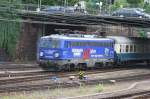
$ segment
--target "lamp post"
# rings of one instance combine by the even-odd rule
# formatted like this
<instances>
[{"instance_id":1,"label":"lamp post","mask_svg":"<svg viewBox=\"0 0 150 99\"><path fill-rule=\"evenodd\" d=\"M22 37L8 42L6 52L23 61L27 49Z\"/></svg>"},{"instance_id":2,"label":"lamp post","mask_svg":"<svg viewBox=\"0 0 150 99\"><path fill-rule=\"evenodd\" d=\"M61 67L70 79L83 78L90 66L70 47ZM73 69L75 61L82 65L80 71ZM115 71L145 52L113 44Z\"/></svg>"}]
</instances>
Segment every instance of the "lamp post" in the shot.
<instances>
[{"instance_id":1,"label":"lamp post","mask_svg":"<svg viewBox=\"0 0 150 99\"><path fill-rule=\"evenodd\" d=\"M100 3L96 3L96 5L99 5L100 14L101 14L101 10L102 8L103 2L98 2Z\"/></svg>"},{"instance_id":2,"label":"lamp post","mask_svg":"<svg viewBox=\"0 0 150 99\"><path fill-rule=\"evenodd\" d=\"M40 0L38 0L38 8L35 10L38 12L42 11L41 10L41 5L42 1Z\"/></svg>"},{"instance_id":3,"label":"lamp post","mask_svg":"<svg viewBox=\"0 0 150 99\"><path fill-rule=\"evenodd\" d=\"M68 1L66 0L64 2L64 9L65 7L64 12L66 12L66 9L68 5Z\"/></svg>"},{"instance_id":4,"label":"lamp post","mask_svg":"<svg viewBox=\"0 0 150 99\"><path fill-rule=\"evenodd\" d=\"M100 15L101 13L103 2L101 2L99 3L100 11Z\"/></svg>"}]
</instances>

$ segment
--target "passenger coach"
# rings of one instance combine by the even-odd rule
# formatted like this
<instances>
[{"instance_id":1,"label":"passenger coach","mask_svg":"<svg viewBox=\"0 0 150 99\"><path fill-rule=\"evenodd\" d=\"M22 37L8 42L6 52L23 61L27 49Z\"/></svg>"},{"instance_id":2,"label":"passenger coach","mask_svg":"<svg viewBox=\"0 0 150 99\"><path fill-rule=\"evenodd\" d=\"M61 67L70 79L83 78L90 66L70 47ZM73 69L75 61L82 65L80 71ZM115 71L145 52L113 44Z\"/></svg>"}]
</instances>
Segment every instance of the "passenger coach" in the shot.
<instances>
[{"instance_id":1,"label":"passenger coach","mask_svg":"<svg viewBox=\"0 0 150 99\"><path fill-rule=\"evenodd\" d=\"M121 37L117 36L119 37L111 36L113 37L107 37L115 40L114 51L115 49L115 60L116 64L123 64L138 63L142 63L144 62L149 63L150 61L150 40L147 38L143 38L127 37Z\"/></svg>"},{"instance_id":2,"label":"passenger coach","mask_svg":"<svg viewBox=\"0 0 150 99\"><path fill-rule=\"evenodd\" d=\"M50 67L53 67L57 69L68 69L81 68L85 69L88 67L101 66L105 66L109 64L114 62L114 41L113 39L105 38L99 38L94 36L96 35L77 35L73 34L75 35L56 35L44 36L40 38L38 46L38 62L42 65L46 65Z\"/></svg>"}]
</instances>

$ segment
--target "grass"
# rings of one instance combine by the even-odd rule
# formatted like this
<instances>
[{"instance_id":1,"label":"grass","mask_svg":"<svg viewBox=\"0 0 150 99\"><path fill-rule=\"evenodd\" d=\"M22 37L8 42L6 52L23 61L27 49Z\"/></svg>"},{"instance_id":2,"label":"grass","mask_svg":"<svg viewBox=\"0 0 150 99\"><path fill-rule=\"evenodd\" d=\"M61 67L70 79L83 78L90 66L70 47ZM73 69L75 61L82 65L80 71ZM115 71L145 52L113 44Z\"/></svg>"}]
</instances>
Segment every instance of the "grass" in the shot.
<instances>
[{"instance_id":1,"label":"grass","mask_svg":"<svg viewBox=\"0 0 150 99\"><path fill-rule=\"evenodd\" d=\"M105 89L104 88L103 84L100 84L96 85L96 90L97 92L101 92Z\"/></svg>"},{"instance_id":2,"label":"grass","mask_svg":"<svg viewBox=\"0 0 150 99\"><path fill-rule=\"evenodd\" d=\"M111 92L111 91L123 89L128 87L129 85L129 83L125 84L123 84L123 86L119 84L113 84L107 85L103 84L91 85L85 85L81 84L81 86L74 88L59 88L51 90L40 91L24 92L10 94L2 95L1 94L0 99L51 99L71 97L86 95L99 93L106 92Z\"/></svg>"},{"instance_id":3,"label":"grass","mask_svg":"<svg viewBox=\"0 0 150 99\"><path fill-rule=\"evenodd\" d=\"M15 93L11 95L5 96L7 95L1 96L1 98L0 99L53 99L63 97L69 97L82 95L93 94L98 92L102 92L103 90L101 89L105 89L103 88L105 87L100 84L96 85L89 86L81 85L81 86L74 88L60 88L52 90L38 91L37 92L35 91L28 93L30 92Z\"/></svg>"}]
</instances>

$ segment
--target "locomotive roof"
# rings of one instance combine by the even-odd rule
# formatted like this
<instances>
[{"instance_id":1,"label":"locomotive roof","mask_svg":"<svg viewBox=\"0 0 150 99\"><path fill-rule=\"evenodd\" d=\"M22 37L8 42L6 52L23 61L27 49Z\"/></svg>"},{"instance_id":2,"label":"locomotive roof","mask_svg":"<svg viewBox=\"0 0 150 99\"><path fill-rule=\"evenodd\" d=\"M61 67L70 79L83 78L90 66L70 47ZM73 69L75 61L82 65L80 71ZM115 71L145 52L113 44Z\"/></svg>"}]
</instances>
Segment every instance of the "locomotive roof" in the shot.
<instances>
[{"instance_id":1,"label":"locomotive roof","mask_svg":"<svg viewBox=\"0 0 150 99\"><path fill-rule=\"evenodd\" d=\"M112 39L108 38L94 37L95 36L91 37L90 36L88 37L75 37L63 35L51 35L47 36L44 36L40 38L49 38L60 39L73 40L104 40L109 41L107 40L112 41L114 41Z\"/></svg>"}]
</instances>

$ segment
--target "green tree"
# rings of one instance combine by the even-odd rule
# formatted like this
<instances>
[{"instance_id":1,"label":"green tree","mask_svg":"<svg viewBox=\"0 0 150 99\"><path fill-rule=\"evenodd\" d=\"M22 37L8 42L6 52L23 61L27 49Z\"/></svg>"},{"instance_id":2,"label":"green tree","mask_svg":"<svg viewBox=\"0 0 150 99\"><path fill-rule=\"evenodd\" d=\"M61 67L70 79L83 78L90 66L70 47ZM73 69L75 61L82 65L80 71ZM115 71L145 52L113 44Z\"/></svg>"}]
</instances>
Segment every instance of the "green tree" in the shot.
<instances>
[{"instance_id":1,"label":"green tree","mask_svg":"<svg viewBox=\"0 0 150 99\"><path fill-rule=\"evenodd\" d=\"M145 3L143 8L145 9L145 12L150 13L150 4L149 3Z\"/></svg>"},{"instance_id":2,"label":"green tree","mask_svg":"<svg viewBox=\"0 0 150 99\"><path fill-rule=\"evenodd\" d=\"M41 0L42 5L64 5L65 0ZM23 3L28 4L29 3L36 4L40 1L38 0L22 0ZM79 1L80 0L67 0L68 4L69 5L73 5Z\"/></svg>"},{"instance_id":3,"label":"green tree","mask_svg":"<svg viewBox=\"0 0 150 99\"><path fill-rule=\"evenodd\" d=\"M97 4L96 6L96 3L91 0L87 1L89 2L86 2L86 11L87 9L88 13L93 14L97 14L98 12L97 8L98 10L99 8Z\"/></svg>"},{"instance_id":4,"label":"green tree","mask_svg":"<svg viewBox=\"0 0 150 99\"><path fill-rule=\"evenodd\" d=\"M127 0L127 1L130 5L132 7L143 6L144 2L144 0Z\"/></svg>"},{"instance_id":5,"label":"green tree","mask_svg":"<svg viewBox=\"0 0 150 99\"><path fill-rule=\"evenodd\" d=\"M12 7L14 3L15 4L20 4L22 3L21 0L0 0L0 7L1 5L0 14L1 12L0 16L2 20L0 22L0 47L1 49L5 49L5 53L7 53L10 57L14 58L12 57L15 57L16 44L17 44L18 38L20 34L20 23L16 22L8 21L6 21L10 19L11 21L12 19L15 20L19 19L19 17L17 17L13 11Z\"/></svg>"},{"instance_id":6,"label":"green tree","mask_svg":"<svg viewBox=\"0 0 150 99\"><path fill-rule=\"evenodd\" d=\"M126 1L130 4L139 4L144 2L144 0L128 0Z\"/></svg>"},{"instance_id":7,"label":"green tree","mask_svg":"<svg viewBox=\"0 0 150 99\"><path fill-rule=\"evenodd\" d=\"M116 0L112 6L111 8L113 12L114 11L120 8L126 7L130 6L129 5L126 0Z\"/></svg>"}]
</instances>

